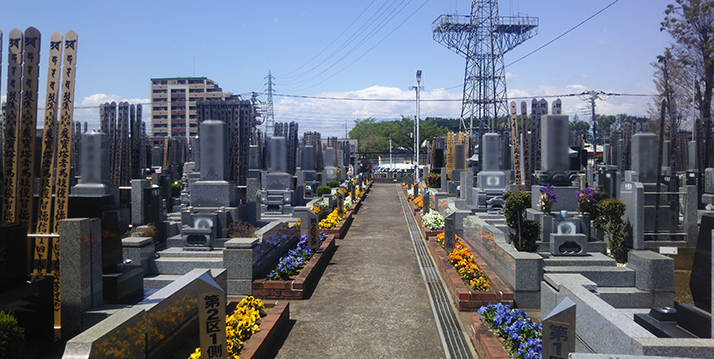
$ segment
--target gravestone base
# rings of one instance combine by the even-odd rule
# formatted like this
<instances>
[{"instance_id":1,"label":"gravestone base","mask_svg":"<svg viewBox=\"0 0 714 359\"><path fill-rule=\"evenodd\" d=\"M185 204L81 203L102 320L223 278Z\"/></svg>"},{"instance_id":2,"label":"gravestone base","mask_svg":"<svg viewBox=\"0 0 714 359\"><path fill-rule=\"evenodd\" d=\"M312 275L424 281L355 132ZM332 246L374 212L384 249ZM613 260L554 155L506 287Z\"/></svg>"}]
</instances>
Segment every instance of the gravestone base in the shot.
<instances>
[{"instance_id":1,"label":"gravestone base","mask_svg":"<svg viewBox=\"0 0 714 359\"><path fill-rule=\"evenodd\" d=\"M193 184L191 196L191 206L196 207L235 207L238 205L237 200L236 186L233 182L225 181L198 181Z\"/></svg>"},{"instance_id":2,"label":"gravestone base","mask_svg":"<svg viewBox=\"0 0 714 359\"><path fill-rule=\"evenodd\" d=\"M291 190L291 176L286 173L268 173L265 177L266 181L265 182L265 188L268 190Z\"/></svg>"},{"instance_id":3,"label":"gravestone base","mask_svg":"<svg viewBox=\"0 0 714 359\"><path fill-rule=\"evenodd\" d=\"M702 204L706 206L706 205L710 205L714 206L714 194L705 193L701 195L702 200Z\"/></svg>"},{"instance_id":4,"label":"gravestone base","mask_svg":"<svg viewBox=\"0 0 714 359\"><path fill-rule=\"evenodd\" d=\"M552 233L550 236L550 253L555 256L582 256L587 255L587 235L579 233L569 234L562 234Z\"/></svg>"},{"instance_id":5,"label":"gravestone base","mask_svg":"<svg viewBox=\"0 0 714 359\"><path fill-rule=\"evenodd\" d=\"M534 176L538 185L542 186L546 184L550 184L554 186L571 186L572 182L572 177L573 173L561 171L537 171Z\"/></svg>"},{"instance_id":6,"label":"gravestone base","mask_svg":"<svg viewBox=\"0 0 714 359\"><path fill-rule=\"evenodd\" d=\"M551 212L558 212L562 210L577 211L578 207L577 192L581 189L576 186L554 186L553 190L555 193L557 202L553 203L551 208ZM531 208L540 210L538 203L541 195L540 190L543 186L539 185L533 185L531 190L532 198Z\"/></svg>"},{"instance_id":7,"label":"gravestone base","mask_svg":"<svg viewBox=\"0 0 714 359\"><path fill-rule=\"evenodd\" d=\"M143 267L139 264L120 264L117 271L112 273L105 273L102 275L103 283L103 299L105 304L133 304L139 301L143 298Z\"/></svg>"},{"instance_id":8,"label":"gravestone base","mask_svg":"<svg viewBox=\"0 0 714 359\"><path fill-rule=\"evenodd\" d=\"M293 203L294 191L290 190L289 191L281 190L266 190L261 193L261 201L260 206L261 210L261 214L292 214L294 208Z\"/></svg>"},{"instance_id":9,"label":"gravestone base","mask_svg":"<svg viewBox=\"0 0 714 359\"><path fill-rule=\"evenodd\" d=\"M677 317L677 325L681 327L700 338L711 338L711 313L705 311L691 304L676 303Z\"/></svg>"},{"instance_id":10,"label":"gravestone base","mask_svg":"<svg viewBox=\"0 0 714 359\"><path fill-rule=\"evenodd\" d=\"M216 237L216 223L214 226L207 228L192 228L186 227L182 228L181 234L183 241L183 250L206 251L212 250L213 242Z\"/></svg>"},{"instance_id":11,"label":"gravestone base","mask_svg":"<svg viewBox=\"0 0 714 359\"><path fill-rule=\"evenodd\" d=\"M114 208L119 207L119 187L115 185L99 184L83 184L81 183L71 188L70 197L75 196L87 197L102 196L110 196L111 201L111 206Z\"/></svg>"}]
</instances>

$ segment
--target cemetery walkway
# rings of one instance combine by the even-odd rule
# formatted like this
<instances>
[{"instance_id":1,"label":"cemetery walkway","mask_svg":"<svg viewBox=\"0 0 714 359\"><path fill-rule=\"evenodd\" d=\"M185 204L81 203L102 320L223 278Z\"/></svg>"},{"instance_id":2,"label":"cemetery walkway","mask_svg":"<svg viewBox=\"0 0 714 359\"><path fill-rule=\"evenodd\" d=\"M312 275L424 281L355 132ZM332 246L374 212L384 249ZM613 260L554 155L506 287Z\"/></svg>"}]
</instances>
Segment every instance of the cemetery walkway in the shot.
<instances>
[{"instance_id":1,"label":"cemetery walkway","mask_svg":"<svg viewBox=\"0 0 714 359\"><path fill-rule=\"evenodd\" d=\"M336 358L442 358L446 357L425 282L422 276L400 201L401 190L393 184L375 184L355 218L345 238L337 242L338 248L309 299L292 301L290 305L290 316L294 323L276 357L281 358L304 358L313 357Z\"/></svg>"}]
</instances>

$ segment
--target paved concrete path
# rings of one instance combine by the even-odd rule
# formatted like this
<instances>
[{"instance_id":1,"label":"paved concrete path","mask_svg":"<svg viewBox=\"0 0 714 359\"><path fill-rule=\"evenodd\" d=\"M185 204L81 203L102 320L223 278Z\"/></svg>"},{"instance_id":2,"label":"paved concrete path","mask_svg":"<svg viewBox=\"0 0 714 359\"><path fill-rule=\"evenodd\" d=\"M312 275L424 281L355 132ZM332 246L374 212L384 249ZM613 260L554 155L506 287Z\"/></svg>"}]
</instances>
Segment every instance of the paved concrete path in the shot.
<instances>
[{"instance_id":1,"label":"paved concrete path","mask_svg":"<svg viewBox=\"0 0 714 359\"><path fill-rule=\"evenodd\" d=\"M445 358L444 352L430 304L426 287L421 275L395 184L375 184L353 221L345 239L337 241L338 247L309 300L290 302L290 317L295 321L276 357L287 358Z\"/></svg>"}]
</instances>

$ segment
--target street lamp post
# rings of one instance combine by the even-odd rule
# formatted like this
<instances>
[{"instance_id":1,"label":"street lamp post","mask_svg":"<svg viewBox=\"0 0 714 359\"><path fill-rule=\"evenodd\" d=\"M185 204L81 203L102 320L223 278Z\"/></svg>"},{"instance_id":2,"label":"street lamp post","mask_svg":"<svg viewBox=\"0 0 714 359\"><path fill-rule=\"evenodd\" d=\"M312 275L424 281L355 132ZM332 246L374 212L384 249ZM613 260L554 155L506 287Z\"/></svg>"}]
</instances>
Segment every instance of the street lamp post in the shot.
<instances>
[{"instance_id":1,"label":"street lamp post","mask_svg":"<svg viewBox=\"0 0 714 359\"><path fill-rule=\"evenodd\" d=\"M411 88L416 90L416 115L414 127L415 127L414 134L415 170L415 181L417 184L420 182L419 163L419 155L420 137L419 132L420 110L420 101L421 79L422 71L417 69L416 79L417 77L417 86Z\"/></svg>"}]
</instances>

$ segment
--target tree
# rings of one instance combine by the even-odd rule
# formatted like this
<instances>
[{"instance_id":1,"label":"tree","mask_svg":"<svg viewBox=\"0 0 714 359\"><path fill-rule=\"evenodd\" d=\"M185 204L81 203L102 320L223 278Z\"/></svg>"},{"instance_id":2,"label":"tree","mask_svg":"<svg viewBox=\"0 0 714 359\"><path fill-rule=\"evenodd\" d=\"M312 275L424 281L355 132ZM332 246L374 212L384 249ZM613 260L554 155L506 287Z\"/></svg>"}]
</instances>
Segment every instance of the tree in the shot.
<instances>
[{"instance_id":1,"label":"tree","mask_svg":"<svg viewBox=\"0 0 714 359\"><path fill-rule=\"evenodd\" d=\"M589 133L590 126L588 122L577 120L579 119L574 119L574 121L570 122L570 130L576 132L578 136L583 136L587 140L590 138Z\"/></svg>"},{"instance_id":2,"label":"tree","mask_svg":"<svg viewBox=\"0 0 714 359\"><path fill-rule=\"evenodd\" d=\"M706 157L704 166L709 167L711 163L710 148L711 140L711 130L712 92L714 88L714 47L712 43L714 36L714 0L675 0L676 4L669 4L665 11L665 17L661 24L661 30L665 30L674 38L681 62L692 69L699 83L703 84L703 90L696 86L695 102L698 106L703 121L705 125L705 137L708 148L704 153Z\"/></svg>"},{"instance_id":3,"label":"tree","mask_svg":"<svg viewBox=\"0 0 714 359\"><path fill-rule=\"evenodd\" d=\"M413 152L414 146L413 135L414 121L411 117L405 116L401 116L401 118L390 121L378 121L373 118L361 119L355 120L355 126L349 133L349 137L360 140L358 150L361 152L389 152L389 139L391 135L393 150L400 151ZM448 131L448 129L439 125L440 120L427 118L429 119L420 121L420 142L429 141L438 136L445 136Z\"/></svg>"},{"instance_id":4,"label":"tree","mask_svg":"<svg viewBox=\"0 0 714 359\"><path fill-rule=\"evenodd\" d=\"M660 122L660 108L662 101L666 101L668 118L664 121L669 130L668 133L673 129L682 128L684 120L690 116L690 106L678 106L690 102L692 98L691 86L692 82L689 71L687 71L681 59L681 56L677 56L672 52L676 49L666 48L664 54L657 56L657 62L650 63L655 69L655 75L654 82L657 92L653 99L654 103L648 104L648 113L652 119L651 124L654 129L658 130Z\"/></svg>"}]
</instances>

